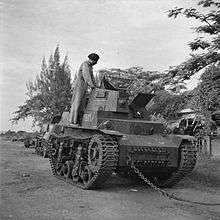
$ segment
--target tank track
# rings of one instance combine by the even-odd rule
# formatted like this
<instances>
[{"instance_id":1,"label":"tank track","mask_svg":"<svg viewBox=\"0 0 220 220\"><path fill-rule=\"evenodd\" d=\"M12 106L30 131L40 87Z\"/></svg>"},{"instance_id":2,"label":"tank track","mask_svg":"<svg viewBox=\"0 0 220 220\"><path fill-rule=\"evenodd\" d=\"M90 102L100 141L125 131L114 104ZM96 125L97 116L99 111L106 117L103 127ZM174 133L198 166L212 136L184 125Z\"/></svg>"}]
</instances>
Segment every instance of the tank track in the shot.
<instances>
[{"instance_id":1,"label":"tank track","mask_svg":"<svg viewBox=\"0 0 220 220\"><path fill-rule=\"evenodd\" d=\"M119 153L118 146L117 142L113 140L110 136L104 135L95 135L90 138L86 139L76 139L69 137L63 137L59 136L55 135L57 136L53 136L53 140L55 140L58 142L62 142L64 139L72 142L77 141L77 142L82 144L86 144L86 148L88 149L91 144L91 141L94 140L101 144L102 148L102 157L100 162L99 163L99 168L95 173L94 175L88 183L78 182L74 181L70 178L65 177L58 174L56 168L58 161L57 162L58 157L53 156L52 151L52 145L53 143L51 141L48 147L48 153L52 174L57 178L67 182L75 186L85 189L92 189L100 187L100 185L106 181L116 169L118 161Z\"/></svg>"},{"instance_id":2,"label":"tank track","mask_svg":"<svg viewBox=\"0 0 220 220\"><path fill-rule=\"evenodd\" d=\"M180 148L180 161L177 170L168 175L168 177L161 181L160 178L155 178L155 184L160 187L171 187L175 185L176 184L188 174L191 173L194 168L196 164L197 158L197 151L195 145L189 142L185 143L182 144Z\"/></svg>"}]
</instances>

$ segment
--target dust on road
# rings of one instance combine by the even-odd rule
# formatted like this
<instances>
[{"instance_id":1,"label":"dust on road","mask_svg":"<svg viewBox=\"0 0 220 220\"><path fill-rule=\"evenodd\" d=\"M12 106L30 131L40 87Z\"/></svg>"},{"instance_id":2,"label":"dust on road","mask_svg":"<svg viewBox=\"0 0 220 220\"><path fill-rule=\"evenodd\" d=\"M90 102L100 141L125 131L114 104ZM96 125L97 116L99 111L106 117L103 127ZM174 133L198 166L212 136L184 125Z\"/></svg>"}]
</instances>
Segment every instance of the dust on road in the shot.
<instances>
[{"instance_id":1,"label":"dust on road","mask_svg":"<svg viewBox=\"0 0 220 220\"><path fill-rule=\"evenodd\" d=\"M143 184L138 184L122 179L115 177L105 183L101 189L97 190L84 190L72 186L53 177L51 174L48 160L38 156L34 153L34 149L25 149L21 143L5 141L0 141L1 150L1 220L72 220L90 220L116 219L137 220L141 219L154 220L190 220L215 220L220 219L220 207L216 206L209 207L195 204L177 202L163 197L159 194ZM184 198L206 202L216 202L220 200L220 193L219 186L207 186L196 182L193 179L187 178L172 189L168 189L168 191Z\"/></svg>"}]
</instances>

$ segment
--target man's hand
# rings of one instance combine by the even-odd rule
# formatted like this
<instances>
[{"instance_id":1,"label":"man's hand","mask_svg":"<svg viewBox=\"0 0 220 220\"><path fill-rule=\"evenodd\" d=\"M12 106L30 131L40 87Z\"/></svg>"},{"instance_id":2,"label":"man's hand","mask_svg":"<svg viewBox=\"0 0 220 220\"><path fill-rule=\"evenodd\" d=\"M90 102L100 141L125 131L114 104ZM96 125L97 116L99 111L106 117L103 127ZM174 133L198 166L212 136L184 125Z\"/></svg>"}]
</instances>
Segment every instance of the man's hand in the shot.
<instances>
[{"instance_id":1,"label":"man's hand","mask_svg":"<svg viewBox=\"0 0 220 220\"><path fill-rule=\"evenodd\" d=\"M93 87L89 86L87 89L87 93L90 93L96 88L92 86Z\"/></svg>"}]
</instances>

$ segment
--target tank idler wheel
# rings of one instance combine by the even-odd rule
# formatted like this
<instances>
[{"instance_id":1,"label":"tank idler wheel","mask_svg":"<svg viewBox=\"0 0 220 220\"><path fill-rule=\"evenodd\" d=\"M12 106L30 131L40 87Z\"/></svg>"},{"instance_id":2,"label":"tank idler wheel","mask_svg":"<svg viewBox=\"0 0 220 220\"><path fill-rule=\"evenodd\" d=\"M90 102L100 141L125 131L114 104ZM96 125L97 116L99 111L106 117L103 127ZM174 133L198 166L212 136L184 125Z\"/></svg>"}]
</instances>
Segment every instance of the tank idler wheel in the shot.
<instances>
[{"instance_id":1,"label":"tank idler wheel","mask_svg":"<svg viewBox=\"0 0 220 220\"><path fill-rule=\"evenodd\" d=\"M71 175L73 167L73 162L69 160L65 162L65 168L63 172L64 176L64 177L69 178L71 178Z\"/></svg>"}]
</instances>

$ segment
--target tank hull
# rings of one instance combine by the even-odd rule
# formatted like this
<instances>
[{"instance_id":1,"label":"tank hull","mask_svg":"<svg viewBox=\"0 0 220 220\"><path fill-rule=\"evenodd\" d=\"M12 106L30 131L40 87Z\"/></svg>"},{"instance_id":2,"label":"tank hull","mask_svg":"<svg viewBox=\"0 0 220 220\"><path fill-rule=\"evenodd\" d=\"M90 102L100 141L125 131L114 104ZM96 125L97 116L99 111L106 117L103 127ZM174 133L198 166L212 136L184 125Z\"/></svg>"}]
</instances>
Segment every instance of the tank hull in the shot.
<instances>
[{"instance_id":1,"label":"tank hull","mask_svg":"<svg viewBox=\"0 0 220 220\"><path fill-rule=\"evenodd\" d=\"M63 127L57 124L50 134L48 151L52 170L54 175L69 181L76 185L86 189L91 189L99 187L110 177L113 172L130 178L132 171L131 164L134 164L145 175L157 179L157 184L161 186L170 186L174 185L178 182L186 175L192 171L196 162L196 150L192 142L193 138L189 136L163 135L156 134L146 136L142 135L126 134L116 131L102 129L67 126ZM69 173L67 176L65 172Z\"/></svg>"}]
</instances>

